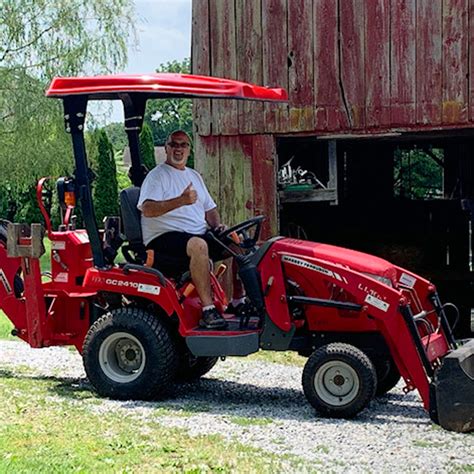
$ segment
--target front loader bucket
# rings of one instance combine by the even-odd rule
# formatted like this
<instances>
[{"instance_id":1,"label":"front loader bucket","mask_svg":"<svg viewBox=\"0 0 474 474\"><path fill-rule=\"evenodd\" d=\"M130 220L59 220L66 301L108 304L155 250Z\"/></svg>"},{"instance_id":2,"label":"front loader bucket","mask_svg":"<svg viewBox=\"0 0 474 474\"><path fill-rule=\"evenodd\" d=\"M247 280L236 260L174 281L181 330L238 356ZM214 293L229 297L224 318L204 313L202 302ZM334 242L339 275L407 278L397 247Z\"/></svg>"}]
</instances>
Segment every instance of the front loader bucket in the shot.
<instances>
[{"instance_id":1,"label":"front loader bucket","mask_svg":"<svg viewBox=\"0 0 474 474\"><path fill-rule=\"evenodd\" d=\"M468 432L474 430L474 338L470 341L447 355L443 360L441 366L436 371L434 377L435 399L437 415L437 421L444 429L460 432Z\"/></svg>"}]
</instances>

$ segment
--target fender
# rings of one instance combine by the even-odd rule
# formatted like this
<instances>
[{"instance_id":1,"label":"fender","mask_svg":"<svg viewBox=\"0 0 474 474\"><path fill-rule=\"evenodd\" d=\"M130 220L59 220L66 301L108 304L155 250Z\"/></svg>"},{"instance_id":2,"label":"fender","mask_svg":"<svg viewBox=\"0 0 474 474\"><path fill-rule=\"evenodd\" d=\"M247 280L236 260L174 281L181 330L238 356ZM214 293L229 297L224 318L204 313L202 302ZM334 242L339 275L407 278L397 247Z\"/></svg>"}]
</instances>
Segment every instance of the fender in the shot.
<instances>
[{"instance_id":1,"label":"fender","mask_svg":"<svg viewBox=\"0 0 474 474\"><path fill-rule=\"evenodd\" d=\"M102 291L123 294L147 299L155 303L163 309L169 317L174 313L181 314L182 308L177 299L175 289L171 282L167 280L166 285L162 285L156 276L144 272L136 271L130 272L126 276L121 268L117 267L108 270L93 268L89 268L86 272L83 284L84 291Z\"/></svg>"}]
</instances>

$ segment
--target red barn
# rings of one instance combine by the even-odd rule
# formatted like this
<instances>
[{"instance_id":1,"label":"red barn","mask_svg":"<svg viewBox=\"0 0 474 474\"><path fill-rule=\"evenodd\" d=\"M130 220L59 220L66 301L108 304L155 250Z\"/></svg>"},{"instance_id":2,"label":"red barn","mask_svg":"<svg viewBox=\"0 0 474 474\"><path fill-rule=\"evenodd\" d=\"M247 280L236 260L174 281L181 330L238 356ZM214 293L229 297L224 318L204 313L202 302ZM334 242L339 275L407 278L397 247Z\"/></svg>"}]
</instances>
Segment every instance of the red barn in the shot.
<instances>
[{"instance_id":1,"label":"red barn","mask_svg":"<svg viewBox=\"0 0 474 474\"><path fill-rule=\"evenodd\" d=\"M233 78L264 85L285 87L289 94L289 105L202 100L195 104L195 162L218 201L225 220L231 224L260 212L268 216L266 232L296 235L371 252L435 280L444 299L454 300L463 311L457 334L468 334L474 299L473 244L472 227L474 208L474 0L193 0L192 73Z\"/></svg>"}]
</instances>

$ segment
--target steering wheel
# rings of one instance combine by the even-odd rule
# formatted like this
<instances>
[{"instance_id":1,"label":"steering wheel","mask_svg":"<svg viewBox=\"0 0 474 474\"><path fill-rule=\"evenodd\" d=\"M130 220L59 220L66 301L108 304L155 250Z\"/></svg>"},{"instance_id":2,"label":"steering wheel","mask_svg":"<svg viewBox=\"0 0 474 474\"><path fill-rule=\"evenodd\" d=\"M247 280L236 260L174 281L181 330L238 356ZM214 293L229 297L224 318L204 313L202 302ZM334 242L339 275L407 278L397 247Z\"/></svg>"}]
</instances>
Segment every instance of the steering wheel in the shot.
<instances>
[{"instance_id":1,"label":"steering wheel","mask_svg":"<svg viewBox=\"0 0 474 474\"><path fill-rule=\"evenodd\" d=\"M221 232L217 236L217 238L224 242L233 243L244 249L250 249L255 247L259 237L263 220L265 220L265 216L261 215L247 220L233 226ZM244 240L237 242L232 238L232 234L241 234ZM247 231L254 226L256 227L253 236L250 236Z\"/></svg>"}]
</instances>

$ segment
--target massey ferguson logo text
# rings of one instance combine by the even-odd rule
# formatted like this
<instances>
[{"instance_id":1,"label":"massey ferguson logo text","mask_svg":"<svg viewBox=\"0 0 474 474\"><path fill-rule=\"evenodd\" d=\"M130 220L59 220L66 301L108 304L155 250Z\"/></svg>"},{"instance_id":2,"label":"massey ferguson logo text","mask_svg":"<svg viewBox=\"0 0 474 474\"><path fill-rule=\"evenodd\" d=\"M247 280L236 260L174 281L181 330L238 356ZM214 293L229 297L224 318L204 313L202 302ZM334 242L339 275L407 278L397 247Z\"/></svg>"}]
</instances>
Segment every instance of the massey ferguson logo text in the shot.
<instances>
[{"instance_id":1,"label":"massey ferguson logo text","mask_svg":"<svg viewBox=\"0 0 474 474\"><path fill-rule=\"evenodd\" d=\"M328 269L319 266L301 259L286 255L282 256L282 261L285 262L320 273L333 278L339 281L344 281L342 282L347 283L346 277L342 277L337 273Z\"/></svg>"}]
</instances>

